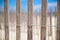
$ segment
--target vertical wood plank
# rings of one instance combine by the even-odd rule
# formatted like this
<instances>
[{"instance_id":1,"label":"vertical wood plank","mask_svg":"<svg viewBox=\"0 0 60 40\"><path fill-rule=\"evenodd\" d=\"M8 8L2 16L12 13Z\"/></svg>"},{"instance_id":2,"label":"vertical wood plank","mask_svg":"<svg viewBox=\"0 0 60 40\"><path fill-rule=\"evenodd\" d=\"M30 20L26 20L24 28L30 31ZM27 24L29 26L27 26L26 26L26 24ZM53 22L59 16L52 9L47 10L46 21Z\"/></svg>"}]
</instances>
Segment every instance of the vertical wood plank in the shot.
<instances>
[{"instance_id":1,"label":"vertical wood plank","mask_svg":"<svg viewBox=\"0 0 60 40\"><path fill-rule=\"evenodd\" d=\"M48 40L52 40L52 8L50 11L50 16L49 14L50 18L50 26L47 27L49 27L48 34Z\"/></svg>"},{"instance_id":2,"label":"vertical wood plank","mask_svg":"<svg viewBox=\"0 0 60 40\"><path fill-rule=\"evenodd\" d=\"M2 28L0 23L0 25L0 31Z\"/></svg>"},{"instance_id":3,"label":"vertical wood plank","mask_svg":"<svg viewBox=\"0 0 60 40\"><path fill-rule=\"evenodd\" d=\"M46 21L47 9L47 0L42 0L42 12L41 23L41 40L46 40Z\"/></svg>"},{"instance_id":4,"label":"vertical wood plank","mask_svg":"<svg viewBox=\"0 0 60 40\"><path fill-rule=\"evenodd\" d=\"M8 19L8 0L4 0L4 20L5 32L5 40L9 40L9 30Z\"/></svg>"},{"instance_id":5,"label":"vertical wood plank","mask_svg":"<svg viewBox=\"0 0 60 40\"><path fill-rule=\"evenodd\" d=\"M20 0L16 0L16 40L20 40Z\"/></svg>"},{"instance_id":6,"label":"vertical wood plank","mask_svg":"<svg viewBox=\"0 0 60 40\"><path fill-rule=\"evenodd\" d=\"M33 0L28 0L28 40L32 40L32 22L33 10L33 3L32 5Z\"/></svg>"},{"instance_id":7,"label":"vertical wood plank","mask_svg":"<svg viewBox=\"0 0 60 40\"><path fill-rule=\"evenodd\" d=\"M58 8L57 19L57 40L60 40L60 0L58 0Z\"/></svg>"},{"instance_id":8,"label":"vertical wood plank","mask_svg":"<svg viewBox=\"0 0 60 40\"><path fill-rule=\"evenodd\" d=\"M52 11L51 9L50 16L50 34L48 35L52 36Z\"/></svg>"}]
</instances>

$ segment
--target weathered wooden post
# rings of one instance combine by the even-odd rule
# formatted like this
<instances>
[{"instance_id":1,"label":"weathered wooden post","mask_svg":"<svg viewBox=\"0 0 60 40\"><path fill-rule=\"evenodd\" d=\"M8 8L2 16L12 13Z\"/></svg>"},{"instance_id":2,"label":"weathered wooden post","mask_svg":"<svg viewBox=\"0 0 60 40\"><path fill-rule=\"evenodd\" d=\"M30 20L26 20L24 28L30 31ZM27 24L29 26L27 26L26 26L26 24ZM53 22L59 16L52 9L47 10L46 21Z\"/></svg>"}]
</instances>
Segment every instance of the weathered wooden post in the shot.
<instances>
[{"instance_id":1,"label":"weathered wooden post","mask_svg":"<svg viewBox=\"0 0 60 40\"><path fill-rule=\"evenodd\" d=\"M47 0L42 0L42 12L41 23L41 40L46 40L46 21L47 9Z\"/></svg>"},{"instance_id":2,"label":"weathered wooden post","mask_svg":"<svg viewBox=\"0 0 60 40\"><path fill-rule=\"evenodd\" d=\"M9 28L8 17L8 0L4 0L4 20L5 32L5 40L9 40Z\"/></svg>"},{"instance_id":3,"label":"weathered wooden post","mask_svg":"<svg viewBox=\"0 0 60 40\"><path fill-rule=\"evenodd\" d=\"M28 0L28 40L32 40L32 22L33 20L32 21L33 11L33 3L32 5L33 1L34 0Z\"/></svg>"},{"instance_id":4,"label":"weathered wooden post","mask_svg":"<svg viewBox=\"0 0 60 40\"><path fill-rule=\"evenodd\" d=\"M58 8L57 19L57 31L56 40L60 40L60 0L58 0Z\"/></svg>"},{"instance_id":5,"label":"weathered wooden post","mask_svg":"<svg viewBox=\"0 0 60 40\"><path fill-rule=\"evenodd\" d=\"M20 40L20 0L16 0L16 40Z\"/></svg>"}]
</instances>

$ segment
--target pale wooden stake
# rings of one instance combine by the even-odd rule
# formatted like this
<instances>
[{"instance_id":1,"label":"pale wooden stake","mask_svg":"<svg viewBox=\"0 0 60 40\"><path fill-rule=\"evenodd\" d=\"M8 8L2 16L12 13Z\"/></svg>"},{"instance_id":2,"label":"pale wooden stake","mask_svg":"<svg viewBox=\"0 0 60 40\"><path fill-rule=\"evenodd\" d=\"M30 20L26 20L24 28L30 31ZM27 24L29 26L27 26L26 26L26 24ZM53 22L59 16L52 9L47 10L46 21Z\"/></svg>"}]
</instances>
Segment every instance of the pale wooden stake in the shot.
<instances>
[{"instance_id":1,"label":"pale wooden stake","mask_svg":"<svg viewBox=\"0 0 60 40\"><path fill-rule=\"evenodd\" d=\"M49 27L48 34L48 40L52 40L53 39L52 36L52 8L50 11L50 16L49 14L50 18L50 27L48 26Z\"/></svg>"}]
</instances>

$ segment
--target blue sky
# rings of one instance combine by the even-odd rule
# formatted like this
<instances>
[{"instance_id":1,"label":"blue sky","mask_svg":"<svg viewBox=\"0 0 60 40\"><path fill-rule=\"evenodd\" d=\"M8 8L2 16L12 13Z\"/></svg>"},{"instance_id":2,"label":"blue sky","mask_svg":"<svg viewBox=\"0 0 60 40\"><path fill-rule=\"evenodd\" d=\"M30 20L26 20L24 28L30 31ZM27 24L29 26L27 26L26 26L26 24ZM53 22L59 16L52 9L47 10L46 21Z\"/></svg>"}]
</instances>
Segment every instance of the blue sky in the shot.
<instances>
[{"instance_id":1,"label":"blue sky","mask_svg":"<svg viewBox=\"0 0 60 40\"><path fill-rule=\"evenodd\" d=\"M39 11L41 8L42 0L34 0L33 3L33 10L35 11ZM55 8L57 8L57 0L48 0L48 10L50 10L50 7L54 12ZM16 0L8 0L8 1L9 10L12 11L10 10L15 11L16 9ZM27 11L28 7L28 0L21 0L21 10L26 11ZM0 5L1 9L0 10L3 10L4 6L4 0L0 0Z\"/></svg>"}]
</instances>

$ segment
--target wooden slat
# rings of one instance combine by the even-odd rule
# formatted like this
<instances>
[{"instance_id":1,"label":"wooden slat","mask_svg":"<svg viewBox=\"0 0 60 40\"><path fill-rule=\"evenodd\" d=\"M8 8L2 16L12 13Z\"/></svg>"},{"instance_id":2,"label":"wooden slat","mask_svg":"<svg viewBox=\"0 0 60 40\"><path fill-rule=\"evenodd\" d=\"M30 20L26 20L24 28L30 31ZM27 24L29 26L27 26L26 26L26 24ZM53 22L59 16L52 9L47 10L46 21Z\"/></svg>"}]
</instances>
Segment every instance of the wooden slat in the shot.
<instances>
[{"instance_id":1,"label":"wooden slat","mask_svg":"<svg viewBox=\"0 0 60 40\"><path fill-rule=\"evenodd\" d=\"M33 10L33 3L32 5L33 1L34 0L28 0L28 40L32 40L32 20L33 12L32 14Z\"/></svg>"},{"instance_id":2,"label":"wooden slat","mask_svg":"<svg viewBox=\"0 0 60 40\"><path fill-rule=\"evenodd\" d=\"M0 25L0 31L2 28L0 23Z\"/></svg>"},{"instance_id":3,"label":"wooden slat","mask_svg":"<svg viewBox=\"0 0 60 40\"><path fill-rule=\"evenodd\" d=\"M57 19L57 40L60 40L60 0L58 0L58 8Z\"/></svg>"},{"instance_id":4,"label":"wooden slat","mask_svg":"<svg viewBox=\"0 0 60 40\"><path fill-rule=\"evenodd\" d=\"M49 36L52 36L52 9L50 12L50 31Z\"/></svg>"},{"instance_id":5,"label":"wooden slat","mask_svg":"<svg viewBox=\"0 0 60 40\"><path fill-rule=\"evenodd\" d=\"M48 40L53 40L52 35L52 8L50 11L50 16L49 14L50 18L50 26L47 27L49 27L48 32Z\"/></svg>"},{"instance_id":6,"label":"wooden slat","mask_svg":"<svg viewBox=\"0 0 60 40\"><path fill-rule=\"evenodd\" d=\"M42 12L41 23L41 40L46 40L46 21L47 9L47 0L42 0Z\"/></svg>"},{"instance_id":7,"label":"wooden slat","mask_svg":"<svg viewBox=\"0 0 60 40\"><path fill-rule=\"evenodd\" d=\"M16 40L20 40L20 0L16 0Z\"/></svg>"},{"instance_id":8,"label":"wooden slat","mask_svg":"<svg viewBox=\"0 0 60 40\"><path fill-rule=\"evenodd\" d=\"M5 28L5 40L9 40L9 30L8 19L8 0L4 0L4 22L5 26L4 24Z\"/></svg>"}]
</instances>

